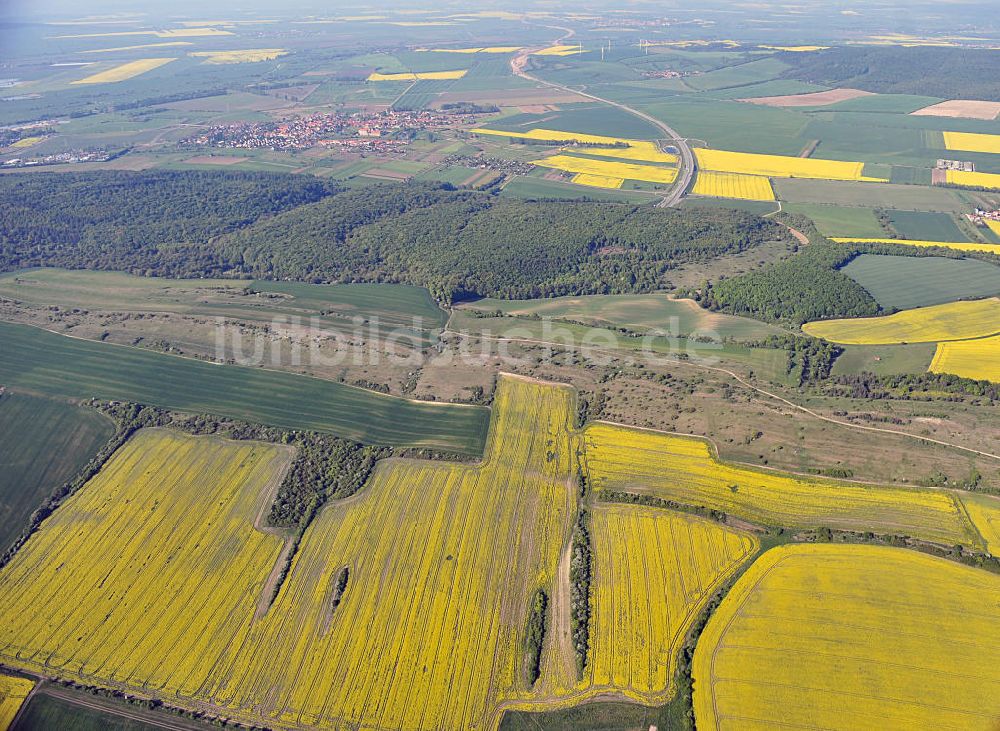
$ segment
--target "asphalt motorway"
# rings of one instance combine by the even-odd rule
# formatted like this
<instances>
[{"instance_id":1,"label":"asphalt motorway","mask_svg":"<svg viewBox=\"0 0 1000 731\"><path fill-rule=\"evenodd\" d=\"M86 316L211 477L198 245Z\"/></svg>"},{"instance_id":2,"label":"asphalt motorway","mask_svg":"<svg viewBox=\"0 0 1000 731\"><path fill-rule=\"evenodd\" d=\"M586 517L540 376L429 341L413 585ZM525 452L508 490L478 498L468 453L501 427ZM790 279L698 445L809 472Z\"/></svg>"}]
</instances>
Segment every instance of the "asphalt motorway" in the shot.
<instances>
[{"instance_id":1,"label":"asphalt motorway","mask_svg":"<svg viewBox=\"0 0 1000 731\"><path fill-rule=\"evenodd\" d=\"M696 159L687 140L679 135L673 128L652 116L621 103L605 99L590 93L543 80L528 73L525 69L531 50L525 50L511 60L511 67L514 74L528 80L570 93L580 95L623 110L646 121L655 126L666 134L667 144L675 146L679 154L679 168L677 178L668 192L655 206L659 207L672 207L678 204L687 192L696 171Z\"/></svg>"}]
</instances>

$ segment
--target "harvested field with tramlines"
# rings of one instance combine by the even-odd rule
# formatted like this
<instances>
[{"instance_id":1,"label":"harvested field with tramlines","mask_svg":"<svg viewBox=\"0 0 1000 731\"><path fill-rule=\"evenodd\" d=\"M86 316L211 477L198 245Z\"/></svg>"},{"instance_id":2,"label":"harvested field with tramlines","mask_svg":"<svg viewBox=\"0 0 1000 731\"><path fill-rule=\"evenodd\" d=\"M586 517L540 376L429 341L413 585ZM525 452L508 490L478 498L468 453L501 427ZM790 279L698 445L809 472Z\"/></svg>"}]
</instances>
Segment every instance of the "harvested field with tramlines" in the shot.
<instances>
[{"instance_id":1,"label":"harvested field with tramlines","mask_svg":"<svg viewBox=\"0 0 1000 731\"><path fill-rule=\"evenodd\" d=\"M871 486L757 470L720 462L704 440L597 423L585 430L586 461L594 489L640 493L686 505L714 509L759 524L792 528L826 528L911 536L948 545L980 546L982 542L953 494L929 489Z\"/></svg>"},{"instance_id":2,"label":"harvested field with tramlines","mask_svg":"<svg viewBox=\"0 0 1000 731\"><path fill-rule=\"evenodd\" d=\"M812 544L783 546L766 553L744 574L714 614L698 642L693 664L695 717L699 729L832 728L996 729L1000 716L1000 663L996 649L1000 644L1000 576L912 551L886 547Z\"/></svg>"},{"instance_id":3,"label":"harvested field with tramlines","mask_svg":"<svg viewBox=\"0 0 1000 731\"><path fill-rule=\"evenodd\" d=\"M835 343L860 345L871 344L917 343L982 338L1000 332L1000 297L979 300L951 302L946 304L901 311L884 317L842 319L810 322L803 325L803 331L814 337L825 339Z\"/></svg>"}]
</instances>

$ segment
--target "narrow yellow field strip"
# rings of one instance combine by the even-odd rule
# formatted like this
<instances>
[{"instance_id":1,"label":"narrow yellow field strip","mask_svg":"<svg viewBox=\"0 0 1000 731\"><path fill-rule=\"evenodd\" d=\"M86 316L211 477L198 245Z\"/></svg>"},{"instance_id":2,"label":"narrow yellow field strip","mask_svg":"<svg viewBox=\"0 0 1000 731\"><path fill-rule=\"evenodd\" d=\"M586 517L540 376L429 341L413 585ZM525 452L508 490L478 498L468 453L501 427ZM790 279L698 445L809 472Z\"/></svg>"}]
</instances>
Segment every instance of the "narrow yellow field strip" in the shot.
<instances>
[{"instance_id":1,"label":"narrow yellow field strip","mask_svg":"<svg viewBox=\"0 0 1000 731\"><path fill-rule=\"evenodd\" d=\"M10 145L10 149L21 149L30 147L46 139L46 136L28 136L30 137L25 137L17 141Z\"/></svg>"},{"instance_id":2,"label":"narrow yellow field strip","mask_svg":"<svg viewBox=\"0 0 1000 731\"><path fill-rule=\"evenodd\" d=\"M748 174L769 177L820 179L855 181L886 182L886 179L863 176L864 163L858 162L851 162L727 151L701 148L694 150L700 168L710 171Z\"/></svg>"},{"instance_id":3,"label":"narrow yellow field strip","mask_svg":"<svg viewBox=\"0 0 1000 731\"><path fill-rule=\"evenodd\" d=\"M35 684L31 681L23 678L0 674L0 731L7 731L22 705Z\"/></svg>"},{"instance_id":4,"label":"narrow yellow field strip","mask_svg":"<svg viewBox=\"0 0 1000 731\"><path fill-rule=\"evenodd\" d=\"M970 187L985 188L995 190L1000 190L1000 174L977 172L972 172L952 170L946 171L946 182L950 184Z\"/></svg>"},{"instance_id":5,"label":"narrow yellow field strip","mask_svg":"<svg viewBox=\"0 0 1000 731\"><path fill-rule=\"evenodd\" d=\"M1000 335L978 339L939 343L932 361L928 370L935 373L946 373L977 380L987 380L1000 384Z\"/></svg>"},{"instance_id":6,"label":"narrow yellow field strip","mask_svg":"<svg viewBox=\"0 0 1000 731\"><path fill-rule=\"evenodd\" d=\"M590 174L608 177L658 183L671 183L675 180L677 173L676 168L663 168L654 166L622 162L614 162L560 154L532 162L534 165L562 170L568 172Z\"/></svg>"},{"instance_id":7,"label":"narrow yellow field strip","mask_svg":"<svg viewBox=\"0 0 1000 731\"><path fill-rule=\"evenodd\" d=\"M575 142L583 144L606 145L628 145L624 147L588 148L572 148L575 153L632 160L670 164L677 162L677 156L660 150L654 141L629 139L537 128L525 133L478 128L470 131L477 134L499 136L519 139Z\"/></svg>"},{"instance_id":8,"label":"narrow yellow field strip","mask_svg":"<svg viewBox=\"0 0 1000 731\"><path fill-rule=\"evenodd\" d=\"M801 329L811 336L842 344L865 344L869 345L934 342L980 338L1000 333L1000 298L993 298L971 301L959 301L933 306L901 311L888 316L817 321L804 324Z\"/></svg>"},{"instance_id":9,"label":"narrow yellow field strip","mask_svg":"<svg viewBox=\"0 0 1000 731\"><path fill-rule=\"evenodd\" d=\"M896 239L886 238L863 238L841 237L832 237L831 240L837 243L851 244L856 243L868 243L893 244L920 247L942 247L962 251L979 251L1000 254L1000 245L996 244L948 242Z\"/></svg>"},{"instance_id":10,"label":"narrow yellow field strip","mask_svg":"<svg viewBox=\"0 0 1000 731\"><path fill-rule=\"evenodd\" d=\"M149 35L162 38L208 37L213 36L232 36L233 32L216 28L183 28L158 31L153 30L143 31L124 31L103 33L67 35L56 36L57 39L68 39L114 37Z\"/></svg>"},{"instance_id":11,"label":"narrow yellow field strip","mask_svg":"<svg viewBox=\"0 0 1000 731\"><path fill-rule=\"evenodd\" d=\"M205 64L221 65L264 61L275 59L288 53L283 49L248 49L244 50L211 51L199 52L191 52L189 56L205 58Z\"/></svg>"},{"instance_id":12,"label":"narrow yellow field strip","mask_svg":"<svg viewBox=\"0 0 1000 731\"><path fill-rule=\"evenodd\" d=\"M616 189L620 188L624 181L622 178L611 177L587 173L579 173L573 177L572 182L578 184L601 188Z\"/></svg>"},{"instance_id":13,"label":"narrow yellow field strip","mask_svg":"<svg viewBox=\"0 0 1000 731\"><path fill-rule=\"evenodd\" d=\"M769 178L761 176L749 175L737 173L721 173L705 171L699 171L692 192L697 195L763 201L775 201L775 194Z\"/></svg>"},{"instance_id":14,"label":"narrow yellow field strip","mask_svg":"<svg viewBox=\"0 0 1000 731\"><path fill-rule=\"evenodd\" d=\"M376 72L369 75L367 81L405 81L428 80L437 80L458 79L464 77L468 69L458 70L430 72L420 72L380 73Z\"/></svg>"},{"instance_id":15,"label":"narrow yellow field strip","mask_svg":"<svg viewBox=\"0 0 1000 731\"><path fill-rule=\"evenodd\" d=\"M830 47L824 46L809 45L789 46L782 46L762 45L757 47L764 49L791 52L810 52L828 49Z\"/></svg>"},{"instance_id":16,"label":"narrow yellow field strip","mask_svg":"<svg viewBox=\"0 0 1000 731\"><path fill-rule=\"evenodd\" d=\"M883 486L870 486L748 468L719 461L707 442L693 437L678 436L595 422L584 431L586 462L594 489L648 494L682 504L713 509L759 524L792 528L824 528L908 535L948 545L980 546L981 540L952 494L938 490Z\"/></svg>"},{"instance_id":17,"label":"narrow yellow field strip","mask_svg":"<svg viewBox=\"0 0 1000 731\"><path fill-rule=\"evenodd\" d=\"M986 153L1000 153L1000 135L945 131L943 132L946 149Z\"/></svg>"},{"instance_id":18,"label":"narrow yellow field strip","mask_svg":"<svg viewBox=\"0 0 1000 731\"><path fill-rule=\"evenodd\" d=\"M578 45L557 45L533 52L533 55L546 56L565 56L583 53Z\"/></svg>"},{"instance_id":19,"label":"narrow yellow field strip","mask_svg":"<svg viewBox=\"0 0 1000 731\"><path fill-rule=\"evenodd\" d=\"M91 84L114 83L130 79L140 75L176 60L176 58L150 58L133 61L73 82L73 84Z\"/></svg>"},{"instance_id":20,"label":"narrow yellow field strip","mask_svg":"<svg viewBox=\"0 0 1000 731\"><path fill-rule=\"evenodd\" d=\"M975 493L970 493L962 497L963 503L976 528L984 538L988 550L995 556L1000 556L1000 497Z\"/></svg>"},{"instance_id":21,"label":"narrow yellow field strip","mask_svg":"<svg viewBox=\"0 0 1000 731\"><path fill-rule=\"evenodd\" d=\"M1000 576L986 571L904 549L860 545L794 544L769 550L746 571L712 616L697 644L693 662L695 720L699 729L715 731L783 728L845 730L862 728L978 730L996 729L1000 709Z\"/></svg>"}]
</instances>

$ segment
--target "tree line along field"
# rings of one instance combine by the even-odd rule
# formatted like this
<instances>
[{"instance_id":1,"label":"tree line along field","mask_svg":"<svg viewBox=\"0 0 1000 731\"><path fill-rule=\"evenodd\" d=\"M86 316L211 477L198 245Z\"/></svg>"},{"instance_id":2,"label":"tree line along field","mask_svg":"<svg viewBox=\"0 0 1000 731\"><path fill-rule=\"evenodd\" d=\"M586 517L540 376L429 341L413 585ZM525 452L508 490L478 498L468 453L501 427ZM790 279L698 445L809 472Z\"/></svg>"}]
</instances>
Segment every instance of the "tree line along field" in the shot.
<instances>
[{"instance_id":1,"label":"tree line along field","mask_svg":"<svg viewBox=\"0 0 1000 731\"><path fill-rule=\"evenodd\" d=\"M885 728L991 729L1000 717L1000 696L994 691L1000 682L995 650L998 642L1000 579L994 574L928 556L887 547L819 545L795 545L770 550L743 575L713 615L699 641L693 662L694 706L698 728L723 730L782 726L841 729L866 727L875 719Z\"/></svg>"},{"instance_id":2,"label":"tree line along field","mask_svg":"<svg viewBox=\"0 0 1000 731\"><path fill-rule=\"evenodd\" d=\"M126 347L74 339L30 327L0 323L4 346L0 353L0 381L12 387L65 398L127 400L184 411L207 412L290 429L311 429L370 443L440 449L469 454L480 454L484 445L489 412L481 407L446 404L421 403L328 381L265 369L217 364Z\"/></svg>"},{"instance_id":3,"label":"tree line along field","mask_svg":"<svg viewBox=\"0 0 1000 731\"><path fill-rule=\"evenodd\" d=\"M114 430L113 424L98 412L80 407L65 401L24 394L2 393L0 397L0 553L19 535L32 513L49 494L78 473L110 438Z\"/></svg>"},{"instance_id":4,"label":"tree line along field","mask_svg":"<svg viewBox=\"0 0 1000 731\"><path fill-rule=\"evenodd\" d=\"M160 429L142 431L48 521L0 574L0 658L14 665L114 687L130 687L164 699L211 703L243 717L290 725L410 727L421 728L494 727L506 707L546 708L612 689L647 702L669 693L678 641L712 588L757 549L753 538L700 519L630 507L602 508L594 522L596 564L600 567L593 596L595 662L579 680L567 642L567 597L555 580L577 510L578 438L570 428L573 409L571 390L505 377L498 392L491 442L482 466L394 460L383 464L363 493L325 510L307 532L288 578L266 615L255 617L258 596L280 550L281 539L258 531L253 524L288 452L280 447L184 436ZM540 587L548 591L556 607L540 680L533 687L524 679L524 632L528 599ZM350 568L346 589L336 605L331 604L334 580L344 566ZM649 580L662 588L645 604L628 597ZM223 475L206 498L202 481L207 475ZM34 606L36 621L26 627L15 617ZM641 554L615 546L621 540L643 546ZM41 609L57 594L65 598L53 612ZM666 626L652 620L665 611L671 616Z\"/></svg>"},{"instance_id":5,"label":"tree line along field","mask_svg":"<svg viewBox=\"0 0 1000 731\"><path fill-rule=\"evenodd\" d=\"M982 497L967 512L953 492L864 486L732 467L716 462L702 441L594 423L581 433L573 430L574 395L568 388L505 375L499 382L486 458L478 465L392 459L381 464L362 493L327 506L309 528L271 606L260 601L272 587L283 539L258 527L292 454L286 447L185 435L163 428L140 430L86 485L57 509L0 573L0 661L18 668L139 693L190 707L205 703L246 721L292 727L495 728L504 711L564 708L610 692L648 705L670 699L679 645L711 595L759 550L758 539L740 530L685 513L638 505L597 503L589 513L593 566L589 652L581 675L575 668L567 590L570 537L581 506L579 469L597 495L610 490L650 495L694 508L724 510L743 520L792 528L817 526L908 535L946 545L992 546L1000 508ZM552 602L536 683L525 675L526 626L531 597L541 588Z\"/></svg>"}]
</instances>

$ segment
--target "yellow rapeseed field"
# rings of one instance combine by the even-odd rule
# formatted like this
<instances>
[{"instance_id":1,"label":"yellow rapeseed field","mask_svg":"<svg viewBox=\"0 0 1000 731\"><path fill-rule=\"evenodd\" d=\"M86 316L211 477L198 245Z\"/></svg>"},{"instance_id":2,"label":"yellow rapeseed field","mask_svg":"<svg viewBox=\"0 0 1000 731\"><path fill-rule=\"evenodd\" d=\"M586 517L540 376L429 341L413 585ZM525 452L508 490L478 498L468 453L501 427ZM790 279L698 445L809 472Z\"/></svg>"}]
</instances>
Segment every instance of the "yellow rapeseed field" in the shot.
<instances>
[{"instance_id":1,"label":"yellow rapeseed field","mask_svg":"<svg viewBox=\"0 0 1000 731\"><path fill-rule=\"evenodd\" d=\"M7 731L25 699L31 691L34 685L32 681L22 678L0 674L0 731Z\"/></svg>"},{"instance_id":2,"label":"yellow rapeseed field","mask_svg":"<svg viewBox=\"0 0 1000 731\"><path fill-rule=\"evenodd\" d=\"M274 445L188 436L164 430L143 430L136 434L93 479L50 517L0 574L0 662L49 674L121 683L163 695L194 694L212 667L244 640L265 581L281 551L282 539L255 529L254 518L268 507L275 486L290 462L291 450Z\"/></svg>"},{"instance_id":3,"label":"yellow rapeseed field","mask_svg":"<svg viewBox=\"0 0 1000 731\"><path fill-rule=\"evenodd\" d=\"M637 506L601 505L590 514L594 569L591 661L582 679L577 678L569 625L567 581L569 539L578 508L577 467L582 445L572 425L576 410L571 389L505 376L499 381L486 457L481 465L397 459L382 463L361 493L324 509L307 531L273 606L258 615L258 603L280 551L282 541L253 527L291 455L281 447L182 435L163 430L140 431L86 486L57 510L0 573L0 663L97 684L129 688L188 706L208 702L232 717L276 727L314 725L326 728L495 729L504 708L541 710L616 691L643 702L662 702L670 693L679 641L716 586L758 548L754 538L700 519ZM530 599L539 587L548 591L552 608L541 677L532 689L525 679L525 632ZM335 610L330 601L341 568L349 568L348 586Z\"/></svg>"},{"instance_id":4,"label":"yellow rapeseed field","mask_svg":"<svg viewBox=\"0 0 1000 731\"><path fill-rule=\"evenodd\" d=\"M1000 254L1000 245L992 244L944 242L921 240L912 240L881 238L865 238L835 237L830 240L839 243L875 243L894 244L921 247L939 247L948 248L960 251L982 251Z\"/></svg>"},{"instance_id":5,"label":"yellow rapeseed field","mask_svg":"<svg viewBox=\"0 0 1000 731\"><path fill-rule=\"evenodd\" d=\"M986 153L1000 153L1000 135L945 131L943 132L946 149Z\"/></svg>"},{"instance_id":6,"label":"yellow rapeseed field","mask_svg":"<svg viewBox=\"0 0 1000 731\"><path fill-rule=\"evenodd\" d=\"M375 72L369 75L367 81L405 81L428 80L439 80L458 79L464 77L467 72L466 68L461 70L426 72L417 72L381 73Z\"/></svg>"},{"instance_id":7,"label":"yellow rapeseed field","mask_svg":"<svg viewBox=\"0 0 1000 731\"><path fill-rule=\"evenodd\" d=\"M774 50L790 52L810 52L828 49L830 47L824 46L809 45L789 46L783 46L761 45L759 48L770 50Z\"/></svg>"},{"instance_id":8,"label":"yellow rapeseed field","mask_svg":"<svg viewBox=\"0 0 1000 731\"><path fill-rule=\"evenodd\" d=\"M808 158L737 152L700 148L695 148L695 153L699 167L705 170L719 172L741 173L769 177L843 180L885 182L885 179L863 176L864 164L859 162L848 162Z\"/></svg>"},{"instance_id":9,"label":"yellow rapeseed field","mask_svg":"<svg viewBox=\"0 0 1000 731\"><path fill-rule=\"evenodd\" d=\"M1000 190L1000 174L977 172L972 172L952 170L946 171L946 182L950 184L969 187L990 189L995 190Z\"/></svg>"},{"instance_id":10,"label":"yellow rapeseed field","mask_svg":"<svg viewBox=\"0 0 1000 731\"><path fill-rule=\"evenodd\" d=\"M980 338L1000 333L1000 298L989 298L981 300L953 302L934 306L901 311L884 317L841 319L810 322L802 326L803 331L812 336L843 344L864 345L934 342Z\"/></svg>"},{"instance_id":11,"label":"yellow rapeseed field","mask_svg":"<svg viewBox=\"0 0 1000 731\"><path fill-rule=\"evenodd\" d=\"M206 58L204 63L216 65L256 62L275 59L287 53L284 49L248 49L244 50L211 51L199 52L191 52L189 56Z\"/></svg>"},{"instance_id":12,"label":"yellow rapeseed field","mask_svg":"<svg viewBox=\"0 0 1000 731\"><path fill-rule=\"evenodd\" d=\"M989 219L985 219L985 223L988 228L996 235L1000 236L1000 221L996 220Z\"/></svg>"},{"instance_id":13,"label":"yellow rapeseed field","mask_svg":"<svg viewBox=\"0 0 1000 731\"><path fill-rule=\"evenodd\" d=\"M10 149L23 149L34 145L46 139L46 136L28 136L30 137L25 137L17 141L10 145Z\"/></svg>"},{"instance_id":14,"label":"yellow rapeseed field","mask_svg":"<svg viewBox=\"0 0 1000 731\"><path fill-rule=\"evenodd\" d=\"M572 148L574 152L596 156L657 163L677 163L677 155L662 152L656 143L652 141L594 135L538 128L525 133L478 128L470 131L477 134L500 136L510 138L529 139L548 141L570 141L587 144L624 144L628 147L588 148Z\"/></svg>"},{"instance_id":15,"label":"yellow rapeseed field","mask_svg":"<svg viewBox=\"0 0 1000 731\"><path fill-rule=\"evenodd\" d=\"M934 357L929 367L929 371L937 373L947 373L978 380L988 380L1000 384L1000 335L990 337L952 342L942 342L938 344Z\"/></svg>"},{"instance_id":16,"label":"yellow rapeseed field","mask_svg":"<svg viewBox=\"0 0 1000 731\"><path fill-rule=\"evenodd\" d=\"M1000 497L969 492L962 496L962 500L972 521L984 540L988 551L995 556L1000 556Z\"/></svg>"},{"instance_id":17,"label":"yellow rapeseed field","mask_svg":"<svg viewBox=\"0 0 1000 731\"><path fill-rule=\"evenodd\" d=\"M677 173L676 168L668 168L632 163L607 161L561 154L531 162L535 165L551 168L573 173L582 173L614 178L618 178L659 183L671 183L675 180Z\"/></svg>"},{"instance_id":18,"label":"yellow rapeseed field","mask_svg":"<svg viewBox=\"0 0 1000 731\"><path fill-rule=\"evenodd\" d=\"M624 182L622 178L611 177L600 175L585 173L577 173L571 181L577 184L610 189L619 189Z\"/></svg>"},{"instance_id":19,"label":"yellow rapeseed field","mask_svg":"<svg viewBox=\"0 0 1000 731\"><path fill-rule=\"evenodd\" d=\"M176 60L175 58L151 58L132 61L72 82L74 84L90 84L113 83L130 79Z\"/></svg>"},{"instance_id":20,"label":"yellow rapeseed field","mask_svg":"<svg viewBox=\"0 0 1000 731\"><path fill-rule=\"evenodd\" d=\"M678 649L700 607L727 577L760 548L757 539L702 519L653 508L619 505L602 505L592 512L592 538L597 554L594 567L591 649L593 660L585 678L593 691L619 692L640 703L664 702L673 692L672 681Z\"/></svg>"},{"instance_id":21,"label":"yellow rapeseed field","mask_svg":"<svg viewBox=\"0 0 1000 731\"><path fill-rule=\"evenodd\" d=\"M775 195L770 181L767 177L734 173L720 173L701 171L697 176L692 192L697 195L764 201L775 201Z\"/></svg>"},{"instance_id":22,"label":"yellow rapeseed field","mask_svg":"<svg viewBox=\"0 0 1000 731\"><path fill-rule=\"evenodd\" d=\"M537 51L533 52L533 55L546 56L565 56L577 54L582 52L580 46L576 45L556 45Z\"/></svg>"},{"instance_id":23,"label":"yellow rapeseed field","mask_svg":"<svg viewBox=\"0 0 1000 731\"><path fill-rule=\"evenodd\" d=\"M700 730L799 728L842 730L878 727L882 729L995 730L1000 722L1000 580L996 574L905 549L859 545L801 544L778 547L766 553L742 576L709 621L696 647L693 664L695 722Z\"/></svg>"},{"instance_id":24,"label":"yellow rapeseed field","mask_svg":"<svg viewBox=\"0 0 1000 731\"><path fill-rule=\"evenodd\" d=\"M718 461L707 442L697 439L598 423L589 426L584 433L587 464L594 490L606 489L649 494L683 504L716 509L759 524L800 528L827 528L890 534L900 533L949 545L979 546L981 541L952 494L928 489L862 485L747 468Z\"/></svg>"}]
</instances>

